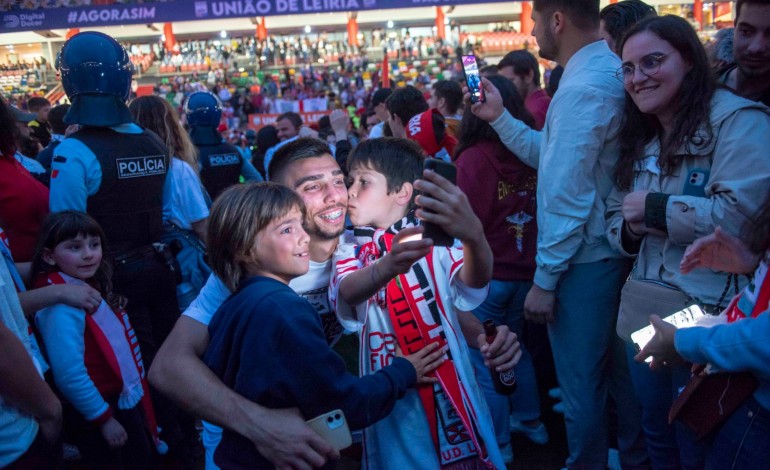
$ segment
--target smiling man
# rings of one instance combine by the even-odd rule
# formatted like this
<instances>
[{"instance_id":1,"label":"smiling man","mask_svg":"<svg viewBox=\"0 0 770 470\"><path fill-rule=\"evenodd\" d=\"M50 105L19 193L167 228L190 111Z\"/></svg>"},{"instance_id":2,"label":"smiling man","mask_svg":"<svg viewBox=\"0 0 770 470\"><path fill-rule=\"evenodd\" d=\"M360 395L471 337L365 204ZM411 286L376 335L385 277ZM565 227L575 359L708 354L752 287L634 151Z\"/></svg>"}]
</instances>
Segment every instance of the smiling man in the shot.
<instances>
[{"instance_id":1,"label":"smiling man","mask_svg":"<svg viewBox=\"0 0 770 470\"><path fill-rule=\"evenodd\" d=\"M725 72L720 78L721 82L734 90L738 95L770 106L770 0L738 0L736 8L736 13L733 49L736 65Z\"/></svg>"}]
</instances>

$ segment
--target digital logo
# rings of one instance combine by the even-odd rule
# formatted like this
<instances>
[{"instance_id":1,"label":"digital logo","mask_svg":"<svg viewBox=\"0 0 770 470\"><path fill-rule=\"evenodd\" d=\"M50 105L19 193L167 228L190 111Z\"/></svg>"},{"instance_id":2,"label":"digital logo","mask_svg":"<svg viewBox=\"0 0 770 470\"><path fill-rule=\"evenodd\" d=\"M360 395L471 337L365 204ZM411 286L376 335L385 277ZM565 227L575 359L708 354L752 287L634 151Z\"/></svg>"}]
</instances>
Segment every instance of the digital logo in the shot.
<instances>
[{"instance_id":1,"label":"digital logo","mask_svg":"<svg viewBox=\"0 0 770 470\"><path fill-rule=\"evenodd\" d=\"M20 20L18 16L9 14L3 16L3 22L5 27L8 28L15 28L19 26L20 24Z\"/></svg>"}]
</instances>

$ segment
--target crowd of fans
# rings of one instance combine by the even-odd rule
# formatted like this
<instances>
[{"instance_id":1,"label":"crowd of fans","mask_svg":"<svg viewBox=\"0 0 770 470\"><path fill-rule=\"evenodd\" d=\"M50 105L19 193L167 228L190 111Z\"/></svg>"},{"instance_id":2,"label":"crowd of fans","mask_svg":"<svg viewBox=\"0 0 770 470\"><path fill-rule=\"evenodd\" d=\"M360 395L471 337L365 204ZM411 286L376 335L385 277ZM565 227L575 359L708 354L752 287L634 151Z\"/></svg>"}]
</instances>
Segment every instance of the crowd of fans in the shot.
<instances>
[{"instance_id":1,"label":"crowd of fans","mask_svg":"<svg viewBox=\"0 0 770 470\"><path fill-rule=\"evenodd\" d=\"M174 77L157 85L154 96L131 97L127 55L113 38L98 32L77 33L61 49L62 82L71 104L53 106L42 97L0 102L0 286L3 290L0 312L0 468L59 468L76 453L85 468L191 468L202 443L207 468L311 468L334 463L340 451L305 425L305 421L341 409L351 429L362 431L360 457L346 456L368 469L504 468L514 460L511 432L543 445L550 439L541 411L536 354L552 354L567 434L567 468L606 469L612 427L621 468L766 469L770 463L770 279L767 275L770 226L770 4L767 0L738 0L734 27L705 48L688 20L660 15L640 0L624 0L600 10L596 0L535 0L533 14L539 57L524 49L508 52L497 64L480 64L485 99L472 104L455 61L416 71L409 84L369 75L364 63L342 61L338 69L303 67L265 78L258 88L232 86L225 73ZM327 98L330 114L314 124L275 108L278 99ZM694 303L706 313L699 324L681 329L660 319ZM497 392L492 376L515 374L518 389L508 397ZM276 123L249 130L246 117L258 113L277 113ZM641 348L631 333L651 323L655 334ZM340 347L351 333L359 337L357 354ZM544 78L541 60L561 64ZM422 236L443 229L448 241ZM493 336L481 324L489 320L497 327ZM340 352L359 369L351 374ZM445 171L424 170L427 160Z\"/></svg>"}]
</instances>

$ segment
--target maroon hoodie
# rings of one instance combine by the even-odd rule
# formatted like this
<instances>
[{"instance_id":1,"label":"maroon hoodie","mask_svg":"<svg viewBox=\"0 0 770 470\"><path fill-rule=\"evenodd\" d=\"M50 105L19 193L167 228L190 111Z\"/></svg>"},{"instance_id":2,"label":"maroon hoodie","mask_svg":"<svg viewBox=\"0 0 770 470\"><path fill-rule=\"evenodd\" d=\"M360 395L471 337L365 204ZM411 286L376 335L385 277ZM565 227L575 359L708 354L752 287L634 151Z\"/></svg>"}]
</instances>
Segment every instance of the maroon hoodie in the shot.
<instances>
[{"instance_id":1,"label":"maroon hoodie","mask_svg":"<svg viewBox=\"0 0 770 470\"><path fill-rule=\"evenodd\" d=\"M464 150L455 162L458 170L457 181L458 185L466 194L475 213L481 220L487 240L491 247L494 257L493 279L509 281L531 280L534 275L537 237L536 208L536 194L537 172L524 164L499 141L479 143Z\"/></svg>"}]
</instances>

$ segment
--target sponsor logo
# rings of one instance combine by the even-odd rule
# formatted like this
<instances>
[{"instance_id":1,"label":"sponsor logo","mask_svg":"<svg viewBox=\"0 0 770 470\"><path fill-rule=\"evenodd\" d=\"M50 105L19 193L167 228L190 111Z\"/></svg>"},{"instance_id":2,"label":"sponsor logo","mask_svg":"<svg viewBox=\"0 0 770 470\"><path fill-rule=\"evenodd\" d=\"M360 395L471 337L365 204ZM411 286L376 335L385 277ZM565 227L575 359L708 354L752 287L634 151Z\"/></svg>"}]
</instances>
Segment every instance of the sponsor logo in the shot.
<instances>
[{"instance_id":1,"label":"sponsor logo","mask_svg":"<svg viewBox=\"0 0 770 470\"><path fill-rule=\"evenodd\" d=\"M4 15L3 18L3 22L5 27L8 28L14 28L19 26L20 24L20 20L18 16L16 15L12 15L8 14L10 15Z\"/></svg>"},{"instance_id":2,"label":"sponsor logo","mask_svg":"<svg viewBox=\"0 0 770 470\"><path fill-rule=\"evenodd\" d=\"M35 27L41 27L45 19L45 13L31 12L32 13L5 14L2 18L3 26L8 29L22 27L22 28Z\"/></svg>"},{"instance_id":3,"label":"sponsor logo","mask_svg":"<svg viewBox=\"0 0 770 470\"><path fill-rule=\"evenodd\" d=\"M194 5L195 9L195 16L198 18L202 18L207 17L209 13L208 10L208 3L204 1L196 1Z\"/></svg>"},{"instance_id":4,"label":"sponsor logo","mask_svg":"<svg viewBox=\"0 0 770 470\"><path fill-rule=\"evenodd\" d=\"M161 175L166 173L166 166L164 156L160 155L156 156L150 156L129 158L117 159L118 179L126 179L143 177L157 175Z\"/></svg>"},{"instance_id":5,"label":"sponsor logo","mask_svg":"<svg viewBox=\"0 0 770 470\"><path fill-rule=\"evenodd\" d=\"M209 162L212 167L224 166L235 165L240 165L241 163L239 158L234 154L220 154L218 155L213 155L209 156Z\"/></svg>"}]
</instances>

